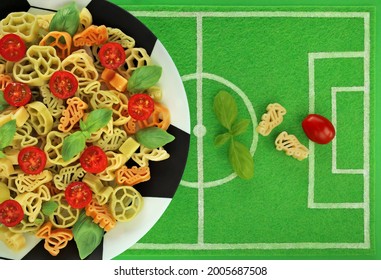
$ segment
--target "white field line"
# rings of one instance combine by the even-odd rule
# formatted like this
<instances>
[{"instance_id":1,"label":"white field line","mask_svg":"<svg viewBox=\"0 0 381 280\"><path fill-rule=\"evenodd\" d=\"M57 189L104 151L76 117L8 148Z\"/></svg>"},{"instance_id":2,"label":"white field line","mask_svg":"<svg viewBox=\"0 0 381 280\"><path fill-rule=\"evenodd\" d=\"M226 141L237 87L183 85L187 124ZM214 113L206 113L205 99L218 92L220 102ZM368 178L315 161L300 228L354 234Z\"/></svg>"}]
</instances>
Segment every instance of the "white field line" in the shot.
<instances>
[{"instance_id":1,"label":"white field line","mask_svg":"<svg viewBox=\"0 0 381 280\"><path fill-rule=\"evenodd\" d=\"M364 106L366 110L365 114L369 120L369 105L370 71L369 67L370 57L370 16L368 12L303 12L281 11L268 12L264 11L250 12L181 12L159 11L130 11L135 17L160 17L181 18L185 17L196 18L197 22L197 100L198 111L202 102L202 63L203 54L202 45L202 19L205 17L214 17L247 18L256 17L285 18L364 18L364 52L345 53L364 58ZM365 249L370 247L369 228L369 172L364 172L364 205L357 203L355 208L364 208L364 243L319 243L315 242L301 243L254 243L232 244L216 244L204 243L204 193L203 146L202 137L198 137L197 147L200 152L198 160L198 189L199 193L198 198L199 207L198 208L199 215L198 244L182 244L178 243L168 244L137 243L130 249L170 250L240 250L255 249L266 250L289 249ZM369 170L369 122L364 124L364 170ZM310 174L312 167L314 171L314 145L310 146L313 155L310 158ZM202 113L197 112L197 122L198 128L202 128ZM329 53L317 53L314 59L323 58L330 55ZM336 204L340 208L347 208L345 204ZM314 98L311 105L311 97L310 99L310 112L314 105ZM311 62L309 56L309 67Z\"/></svg>"}]
</instances>

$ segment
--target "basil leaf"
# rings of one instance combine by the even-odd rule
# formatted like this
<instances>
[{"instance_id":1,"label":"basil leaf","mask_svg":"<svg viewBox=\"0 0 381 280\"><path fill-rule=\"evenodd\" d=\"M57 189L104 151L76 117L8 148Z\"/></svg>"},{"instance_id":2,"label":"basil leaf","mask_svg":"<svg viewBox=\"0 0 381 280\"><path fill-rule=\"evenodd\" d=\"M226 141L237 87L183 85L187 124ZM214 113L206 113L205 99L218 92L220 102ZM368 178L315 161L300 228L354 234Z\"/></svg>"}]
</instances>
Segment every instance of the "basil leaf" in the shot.
<instances>
[{"instance_id":1,"label":"basil leaf","mask_svg":"<svg viewBox=\"0 0 381 280\"><path fill-rule=\"evenodd\" d=\"M64 139L62 150L62 156L64 161L68 161L72 159L75 156L84 150L86 145L86 136L80 131L78 131L68 136Z\"/></svg>"},{"instance_id":2,"label":"basil leaf","mask_svg":"<svg viewBox=\"0 0 381 280\"><path fill-rule=\"evenodd\" d=\"M49 216L53 214L54 212L58 207L58 203L57 203L54 201L47 201L42 204L42 206L41 210L44 215Z\"/></svg>"},{"instance_id":3,"label":"basil leaf","mask_svg":"<svg viewBox=\"0 0 381 280\"><path fill-rule=\"evenodd\" d=\"M50 24L49 29L51 31L63 31L68 33L72 36L74 36L78 29L80 22L80 18L79 14L80 14L75 2L74 2L60 9L59 9L53 17Z\"/></svg>"},{"instance_id":4,"label":"basil leaf","mask_svg":"<svg viewBox=\"0 0 381 280\"><path fill-rule=\"evenodd\" d=\"M221 146L227 142L227 141L231 139L232 135L228 132L221 134L216 136L216 137L214 141L214 145L217 146Z\"/></svg>"},{"instance_id":5,"label":"basil leaf","mask_svg":"<svg viewBox=\"0 0 381 280\"><path fill-rule=\"evenodd\" d=\"M4 94L3 91L0 91L0 111L5 110L9 105L4 98Z\"/></svg>"},{"instance_id":6,"label":"basil leaf","mask_svg":"<svg viewBox=\"0 0 381 280\"><path fill-rule=\"evenodd\" d=\"M79 124L82 131L86 131L90 133L91 134L97 131L102 128L108 124L112 117L113 112L111 109L104 108L100 109L97 109L89 113L88 118L87 116L86 120Z\"/></svg>"},{"instance_id":7,"label":"basil leaf","mask_svg":"<svg viewBox=\"0 0 381 280\"><path fill-rule=\"evenodd\" d=\"M231 133L234 137L235 136L239 135L245 132L250 122L249 120L245 119L238 121L233 124L231 129Z\"/></svg>"},{"instance_id":8,"label":"basil leaf","mask_svg":"<svg viewBox=\"0 0 381 280\"><path fill-rule=\"evenodd\" d=\"M254 163L252 155L250 153L249 149L241 143L235 140L232 140L229 149L229 160L233 168L233 169L239 177L245 179L249 179L253 177L254 173Z\"/></svg>"},{"instance_id":9,"label":"basil leaf","mask_svg":"<svg viewBox=\"0 0 381 280\"><path fill-rule=\"evenodd\" d=\"M15 135L17 127L16 126L16 120L11 120L4 124L0 127L0 150L10 145Z\"/></svg>"},{"instance_id":10,"label":"basil leaf","mask_svg":"<svg viewBox=\"0 0 381 280\"><path fill-rule=\"evenodd\" d=\"M236 119L238 110L237 105L234 99L230 94L225 91L220 91L215 97L214 101L213 108L218 120L220 121L221 125L222 125L229 130L230 130L232 125Z\"/></svg>"},{"instance_id":11,"label":"basil leaf","mask_svg":"<svg viewBox=\"0 0 381 280\"><path fill-rule=\"evenodd\" d=\"M135 135L138 142L144 146L150 149L155 149L165 145L166 144L173 141L175 137L164 130L158 127L150 127L148 128L140 129Z\"/></svg>"},{"instance_id":12,"label":"basil leaf","mask_svg":"<svg viewBox=\"0 0 381 280\"><path fill-rule=\"evenodd\" d=\"M148 66L143 66L135 69L132 74L128 81L127 87L128 91L134 93L143 91L153 86L158 82L160 78L162 73L162 69L160 66L154 65L146 65Z\"/></svg>"},{"instance_id":13,"label":"basil leaf","mask_svg":"<svg viewBox=\"0 0 381 280\"><path fill-rule=\"evenodd\" d=\"M84 259L90 255L100 244L102 240L104 234L104 230L95 223L93 221L91 217L85 216L79 219L73 227L73 231L74 239L76 243L79 253L81 259Z\"/></svg>"}]
</instances>

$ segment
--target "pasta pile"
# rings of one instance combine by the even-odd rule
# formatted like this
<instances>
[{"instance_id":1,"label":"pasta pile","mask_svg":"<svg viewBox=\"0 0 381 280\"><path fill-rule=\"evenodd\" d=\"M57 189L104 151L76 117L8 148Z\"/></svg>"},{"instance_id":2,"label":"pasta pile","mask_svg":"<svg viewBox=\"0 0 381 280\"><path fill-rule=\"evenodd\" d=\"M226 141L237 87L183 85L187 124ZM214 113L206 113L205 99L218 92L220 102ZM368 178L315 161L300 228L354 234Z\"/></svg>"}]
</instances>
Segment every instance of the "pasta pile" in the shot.
<instances>
[{"instance_id":1,"label":"pasta pile","mask_svg":"<svg viewBox=\"0 0 381 280\"><path fill-rule=\"evenodd\" d=\"M135 40L117 28L93 25L90 11L85 8L80 11L80 25L74 36L62 31L50 31L49 26L54 14L42 15L34 15L27 12L16 12L10 14L0 22L0 38L6 34L11 33L19 35L27 44L26 56L17 62L6 61L0 57L0 90L4 90L10 82L21 82L32 88L32 99L27 105L19 107L10 107L0 112L0 126L12 120L16 120L17 128L13 142L3 150L6 157L0 159L0 183L5 184L10 192L10 198L20 202L25 215L20 223L13 227L0 226L0 239L12 249L18 250L24 247L26 242L24 234L31 233L45 240L45 247L54 257L73 237L72 228L79 219L81 209L72 208L65 199L64 190L71 182L80 181L84 182L90 187L93 194L92 201L83 211L106 232L113 229L117 222L127 222L134 218L143 207L143 198L133 186L150 179L150 161L161 161L169 158L169 153L162 147L150 149L138 142L135 135L139 130L149 127L159 127L166 131L170 124L170 113L167 107L161 102L162 92L159 87L153 86L143 91L154 99L155 104L154 111L148 120L134 120L128 113L128 104L132 93L126 89L126 85L132 74L137 68L154 64L145 49L135 46ZM85 171L79 162L80 153L67 161L63 159L62 148L65 137L79 130L79 122L86 119L91 111L103 108L112 109L112 117L106 126L91 134L86 141L87 145L96 145L106 152L108 164L104 171L94 174ZM34 175L25 174L18 165L18 154L21 148L35 146L42 148L47 157L46 167L40 174ZM74 74L78 81L78 89L74 96L66 100L55 97L50 91L49 80L57 70L65 70ZM123 46L126 56L123 66L113 70L106 69L102 66L98 53L101 46L108 42L117 42ZM50 215L43 214L44 203L55 202L58 206ZM132 167L126 167L127 160Z\"/></svg>"}]
</instances>

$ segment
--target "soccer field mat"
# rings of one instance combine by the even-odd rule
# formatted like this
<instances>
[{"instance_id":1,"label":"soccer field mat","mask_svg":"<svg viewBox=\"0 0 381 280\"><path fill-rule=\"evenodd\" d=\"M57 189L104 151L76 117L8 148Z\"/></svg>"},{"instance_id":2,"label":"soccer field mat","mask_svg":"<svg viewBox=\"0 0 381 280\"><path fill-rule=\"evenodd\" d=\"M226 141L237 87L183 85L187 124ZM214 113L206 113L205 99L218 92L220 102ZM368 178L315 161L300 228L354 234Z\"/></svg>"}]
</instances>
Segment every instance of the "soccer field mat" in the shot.
<instances>
[{"instance_id":1,"label":"soccer field mat","mask_svg":"<svg viewBox=\"0 0 381 280\"><path fill-rule=\"evenodd\" d=\"M160 7L122 6L144 23L162 42L177 66L187 93L191 117L191 142L187 164L180 186L168 209L151 231L135 245L116 258L118 259L146 257L169 258L175 257L300 258L370 258L375 254L374 183L374 11L371 7L311 8L276 8ZM250 179L243 179L236 176L229 162L227 145L216 147L214 141L216 136L226 131L219 122L213 109L214 98L222 89L232 95L238 106L238 119L248 119L250 123L246 131L235 138L249 149L254 161L254 176ZM330 144L321 145L309 140L301 125L304 118L311 113L323 115L336 127L336 136ZM267 136L258 135L256 129L268 105L280 103L287 111L281 123ZM293 135L310 151L306 159L298 160L275 148L275 139L283 131Z\"/></svg>"}]
</instances>

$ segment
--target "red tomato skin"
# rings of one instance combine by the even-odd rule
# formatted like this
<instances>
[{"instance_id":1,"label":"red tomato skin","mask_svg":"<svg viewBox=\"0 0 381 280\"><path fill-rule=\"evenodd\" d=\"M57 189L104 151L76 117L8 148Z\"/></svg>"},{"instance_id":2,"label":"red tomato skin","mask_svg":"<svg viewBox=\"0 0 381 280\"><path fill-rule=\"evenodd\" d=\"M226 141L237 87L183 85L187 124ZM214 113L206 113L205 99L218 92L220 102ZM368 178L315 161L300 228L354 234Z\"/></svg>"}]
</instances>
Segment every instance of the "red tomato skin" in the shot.
<instances>
[{"instance_id":1,"label":"red tomato skin","mask_svg":"<svg viewBox=\"0 0 381 280\"><path fill-rule=\"evenodd\" d=\"M41 173L44 169L46 165L47 159L47 157L44 151L39 148L34 146L33 146L22 148L18 155L18 163L22 171L30 175L36 175ZM39 164L37 165L32 166L33 171L32 169L31 171L29 163L35 163L37 160Z\"/></svg>"},{"instance_id":2,"label":"red tomato skin","mask_svg":"<svg viewBox=\"0 0 381 280\"><path fill-rule=\"evenodd\" d=\"M148 119L151 115L154 110L154 102L152 98L147 94L143 93L139 93L132 95L128 103L128 112L131 117L136 120L141 121Z\"/></svg>"},{"instance_id":3,"label":"red tomato skin","mask_svg":"<svg viewBox=\"0 0 381 280\"><path fill-rule=\"evenodd\" d=\"M21 37L16 34L9 33L9 34L4 35L0 40L0 54L5 60L13 62L16 62L20 60L25 56L26 50L27 48L25 43L22 39Z\"/></svg>"},{"instance_id":4,"label":"red tomato skin","mask_svg":"<svg viewBox=\"0 0 381 280\"><path fill-rule=\"evenodd\" d=\"M121 44L114 42L111 42L104 44L100 49L98 53L99 58L101 63L103 67L114 70L121 66L125 63L126 56L125 51Z\"/></svg>"},{"instance_id":5,"label":"red tomato skin","mask_svg":"<svg viewBox=\"0 0 381 280\"><path fill-rule=\"evenodd\" d=\"M79 83L75 75L68 71L63 70L59 70L59 71L54 72L49 81L49 87L52 94L58 98L62 99L66 99L71 97L74 96L78 88ZM62 87L58 89L56 87ZM69 80L69 85L68 83Z\"/></svg>"},{"instance_id":6,"label":"red tomato skin","mask_svg":"<svg viewBox=\"0 0 381 280\"><path fill-rule=\"evenodd\" d=\"M96 146L91 146L86 148L83 152L80 157L80 162L82 167L86 172L93 173L100 173L106 169L108 165L108 159L106 154L100 147Z\"/></svg>"},{"instance_id":7,"label":"red tomato skin","mask_svg":"<svg viewBox=\"0 0 381 280\"><path fill-rule=\"evenodd\" d=\"M12 82L8 84L4 90L4 98L7 103L12 106L16 107L20 107L25 105L28 104L32 97L32 94L30 89L28 85L22 83L16 82ZM16 92L21 91L22 91L22 95L21 96Z\"/></svg>"},{"instance_id":8,"label":"red tomato skin","mask_svg":"<svg viewBox=\"0 0 381 280\"><path fill-rule=\"evenodd\" d=\"M336 132L334 127L330 120L318 114L310 114L303 120L302 125L303 129L306 135L310 140L319 144L327 144L331 142L335 136Z\"/></svg>"},{"instance_id":9,"label":"red tomato skin","mask_svg":"<svg viewBox=\"0 0 381 280\"><path fill-rule=\"evenodd\" d=\"M66 187L65 192L65 198L69 205L73 208L77 209L81 209L85 207L89 204L92 199L92 192L90 188L86 183L82 182L72 182Z\"/></svg>"},{"instance_id":10,"label":"red tomato skin","mask_svg":"<svg viewBox=\"0 0 381 280\"><path fill-rule=\"evenodd\" d=\"M0 205L0 223L8 227L13 227L19 224L22 220L24 216L24 213L22 208L19 202L15 200L10 199L3 201Z\"/></svg>"}]
</instances>

